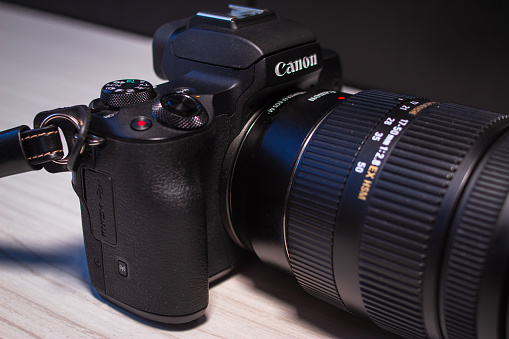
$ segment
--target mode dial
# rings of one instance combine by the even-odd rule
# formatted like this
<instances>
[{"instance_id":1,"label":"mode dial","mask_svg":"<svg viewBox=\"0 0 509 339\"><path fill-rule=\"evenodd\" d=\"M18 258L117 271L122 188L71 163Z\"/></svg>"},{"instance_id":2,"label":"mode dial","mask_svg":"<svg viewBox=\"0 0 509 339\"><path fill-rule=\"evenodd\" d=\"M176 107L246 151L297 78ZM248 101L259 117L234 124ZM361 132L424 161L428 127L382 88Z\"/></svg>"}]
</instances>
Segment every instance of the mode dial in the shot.
<instances>
[{"instance_id":1,"label":"mode dial","mask_svg":"<svg viewBox=\"0 0 509 339\"><path fill-rule=\"evenodd\" d=\"M204 126L208 121L208 116L202 104L196 99L190 95L178 93L163 95L159 104L154 105L151 112L158 122L168 127L187 130L195 129Z\"/></svg>"},{"instance_id":2,"label":"mode dial","mask_svg":"<svg viewBox=\"0 0 509 339\"><path fill-rule=\"evenodd\" d=\"M110 82L102 87L100 98L105 105L109 107L116 108L142 103L152 99L157 95L152 85L148 82L144 80L132 79L124 79Z\"/></svg>"}]
</instances>

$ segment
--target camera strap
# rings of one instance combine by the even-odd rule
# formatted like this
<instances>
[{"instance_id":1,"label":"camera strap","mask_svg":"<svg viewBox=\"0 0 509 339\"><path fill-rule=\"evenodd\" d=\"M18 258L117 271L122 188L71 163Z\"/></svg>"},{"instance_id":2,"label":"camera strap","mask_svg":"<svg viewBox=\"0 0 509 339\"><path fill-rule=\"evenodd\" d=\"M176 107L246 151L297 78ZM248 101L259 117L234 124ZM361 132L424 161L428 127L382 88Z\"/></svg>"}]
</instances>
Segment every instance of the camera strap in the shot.
<instances>
[{"instance_id":1,"label":"camera strap","mask_svg":"<svg viewBox=\"0 0 509 339\"><path fill-rule=\"evenodd\" d=\"M30 165L34 166L55 160L59 160L64 156L63 147L60 138L59 132L57 127L53 125L45 126L41 128L21 132L21 141L26 158Z\"/></svg>"},{"instance_id":2,"label":"camera strap","mask_svg":"<svg viewBox=\"0 0 509 339\"><path fill-rule=\"evenodd\" d=\"M45 127L30 130L27 126L23 125L0 133L0 177L3 177L29 171L41 169L43 164L50 161L62 159L64 153L58 129L55 125L43 126Z\"/></svg>"},{"instance_id":3,"label":"camera strap","mask_svg":"<svg viewBox=\"0 0 509 339\"><path fill-rule=\"evenodd\" d=\"M25 125L0 132L0 178L29 171L38 170L44 167L50 172L55 173L74 169L78 156L81 152L86 141L90 117L90 109L85 106L73 106L39 113L35 119L35 128L31 129ZM68 156L64 157L64 148L61 139L66 140L69 151Z\"/></svg>"}]
</instances>

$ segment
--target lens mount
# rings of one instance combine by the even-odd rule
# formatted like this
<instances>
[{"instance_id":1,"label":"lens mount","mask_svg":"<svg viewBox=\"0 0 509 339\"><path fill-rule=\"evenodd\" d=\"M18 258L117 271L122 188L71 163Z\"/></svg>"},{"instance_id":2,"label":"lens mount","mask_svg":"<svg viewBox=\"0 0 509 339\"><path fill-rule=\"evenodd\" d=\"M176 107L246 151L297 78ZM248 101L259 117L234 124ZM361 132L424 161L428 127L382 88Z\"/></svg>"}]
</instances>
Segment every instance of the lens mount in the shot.
<instances>
[{"instance_id":1,"label":"lens mount","mask_svg":"<svg viewBox=\"0 0 509 339\"><path fill-rule=\"evenodd\" d=\"M290 270L286 248L285 207L290 181L297 158L310 133L319 121L334 107L347 95L334 91L318 91L313 93L297 92L290 94L260 110L252 120L250 125L236 141L226 158L233 158L229 188L226 193L227 228L233 239L238 239L244 247L253 251L263 260L286 270ZM231 221L231 227L227 226Z\"/></svg>"}]
</instances>

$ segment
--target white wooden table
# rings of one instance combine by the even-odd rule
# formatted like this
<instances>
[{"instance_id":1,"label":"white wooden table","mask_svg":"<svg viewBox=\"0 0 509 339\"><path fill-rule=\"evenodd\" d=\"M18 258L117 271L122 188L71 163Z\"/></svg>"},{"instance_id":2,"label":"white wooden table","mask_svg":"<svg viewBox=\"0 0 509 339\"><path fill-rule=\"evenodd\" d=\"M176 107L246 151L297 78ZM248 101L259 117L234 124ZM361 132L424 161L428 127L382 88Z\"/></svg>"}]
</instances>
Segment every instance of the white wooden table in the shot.
<instances>
[{"instance_id":1,"label":"white wooden table","mask_svg":"<svg viewBox=\"0 0 509 339\"><path fill-rule=\"evenodd\" d=\"M235 275L211 288L209 307L205 317L189 325L171 326L147 321L116 308L99 297L90 284L85 259L78 200L70 186L71 173L51 174L43 170L0 179L0 338L40 337L45 338L115 338L225 337L230 338L252 337L265 338L286 337L299 338L322 337L353 338L395 338L367 321L347 314L306 294L292 277L258 262L250 262L241 267ZM111 80L123 78L143 78L155 84L161 83L152 70L151 39L0 3L0 131L24 124L32 126L32 119L39 111L78 104L85 104L97 97L103 84Z\"/></svg>"}]
</instances>

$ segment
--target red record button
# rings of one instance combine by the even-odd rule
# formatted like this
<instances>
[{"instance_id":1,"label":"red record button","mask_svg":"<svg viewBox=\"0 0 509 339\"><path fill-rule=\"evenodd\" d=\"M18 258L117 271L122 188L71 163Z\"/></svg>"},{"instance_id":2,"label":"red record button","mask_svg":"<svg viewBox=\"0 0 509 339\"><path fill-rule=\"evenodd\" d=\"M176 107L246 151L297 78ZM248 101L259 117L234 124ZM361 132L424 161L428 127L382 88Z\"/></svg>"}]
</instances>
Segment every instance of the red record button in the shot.
<instances>
[{"instance_id":1,"label":"red record button","mask_svg":"<svg viewBox=\"0 0 509 339\"><path fill-rule=\"evenodd\" d=\"M137 131L143 131L148 129L152 126L152 122L149 118L145 117L136 117L138 118L134 118L131 123L131 128Z\"/></svg>"}]
</instances>

